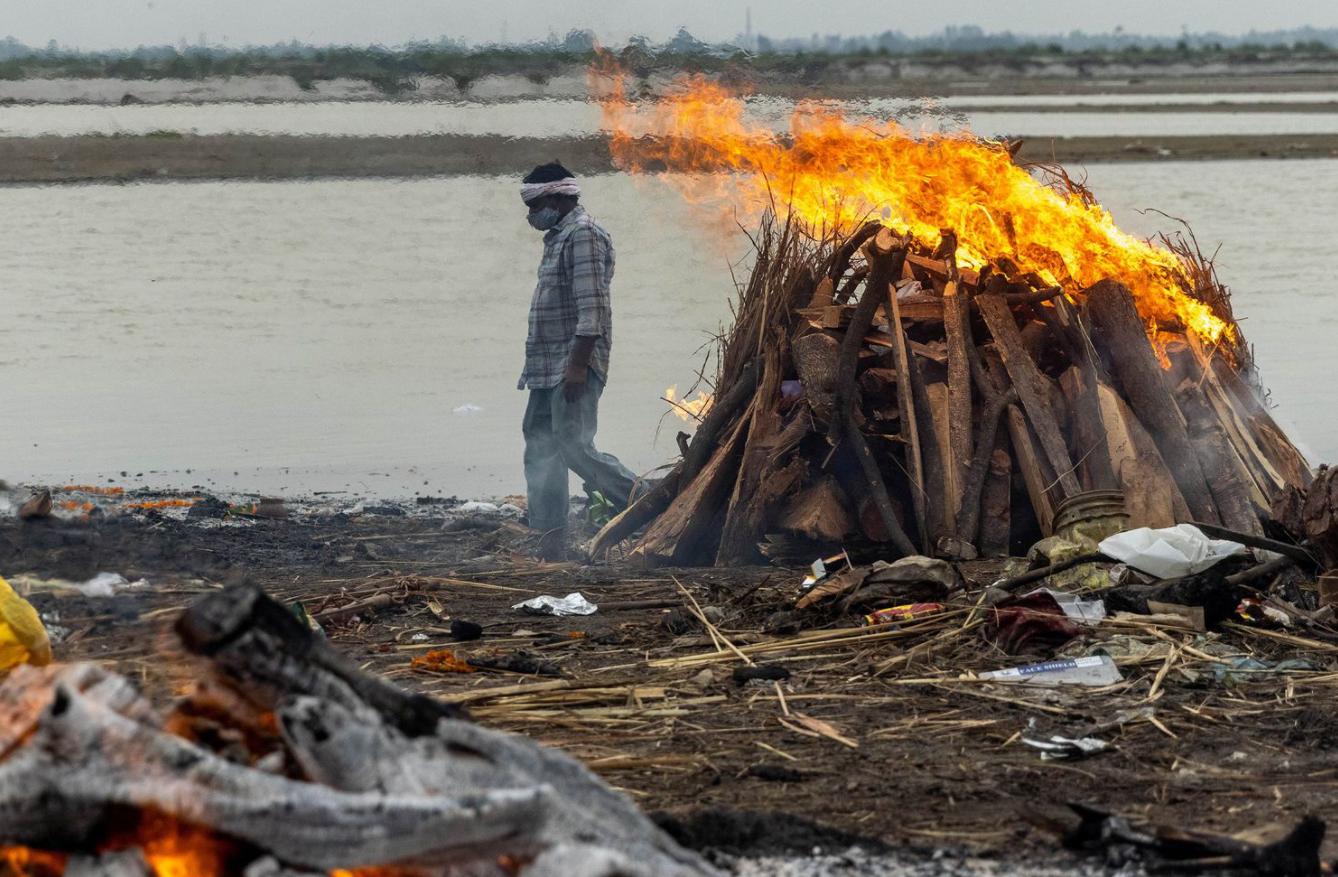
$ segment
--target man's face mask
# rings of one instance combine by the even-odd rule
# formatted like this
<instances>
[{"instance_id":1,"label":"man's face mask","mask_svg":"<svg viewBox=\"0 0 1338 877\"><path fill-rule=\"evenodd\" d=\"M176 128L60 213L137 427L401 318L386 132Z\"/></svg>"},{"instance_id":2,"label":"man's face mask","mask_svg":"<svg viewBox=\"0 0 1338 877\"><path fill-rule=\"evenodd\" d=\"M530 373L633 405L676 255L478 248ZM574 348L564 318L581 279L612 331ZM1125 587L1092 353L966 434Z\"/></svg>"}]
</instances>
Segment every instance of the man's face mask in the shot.
<instances>
[{"instance_id":1,"label":"man's face mask","mask_svg":"<svg viewBox=\"0 0 1338 877\"><path fill-rule=\"evenodd\" d=\"M530 211L527 216L527 220L532 227L540 231L545 231L554 227L561 218L558 210L550 205L536 210Z\"/></svg>"}]
</instances>

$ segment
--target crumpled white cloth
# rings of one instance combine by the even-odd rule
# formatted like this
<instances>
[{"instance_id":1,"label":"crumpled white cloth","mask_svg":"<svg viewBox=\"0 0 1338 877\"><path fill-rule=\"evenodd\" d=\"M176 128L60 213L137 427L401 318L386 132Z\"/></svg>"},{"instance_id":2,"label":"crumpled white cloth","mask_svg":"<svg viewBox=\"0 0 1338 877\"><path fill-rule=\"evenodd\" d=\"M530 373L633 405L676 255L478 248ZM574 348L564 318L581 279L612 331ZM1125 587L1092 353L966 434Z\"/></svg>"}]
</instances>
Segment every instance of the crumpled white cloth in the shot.
<instances>
[{"instance_id":1,"label":"crumpled white cloth","mask_svg":"<svg viewBox=\"0 0 1338 877\"><path fill-rule=\"evenodd\" d=\"M597 605L590 602L579 592L573 592L562 598L546 595L527 600L512 606L512 610L519 610L529 614L561 616L588 615L594 614L598 609Z\"/></svg>"},{"instance_id":2,"label":"crumpled white cloth","mask_svg":"<svg viewBox=\"0 0 1338 877\"><path fill-rule=\"evenodd\" d=\"M1173 527L1157 529L1139 528L1123 532L1107 538L1099 543L1098 550L1105 555L1158 578L1173 578L1202 572L1224 559L1244 551L1246 547L1233 541L1211 539L1192 524L1180 524Z\"/></svg>"},{"instance_id":3,"label":"crumpled white cloth","mask_svg":"<svg viewBox=\"0 0 1338 877\"><path fill-rule=\"evenodd\" d=\"M543 183L522 183L521 188L521 196L523 201L528 203L538 198L548 195L559 195L580 196L580 188L575 178L564 178L564 179Z\"/></svg>"}]
</instances>

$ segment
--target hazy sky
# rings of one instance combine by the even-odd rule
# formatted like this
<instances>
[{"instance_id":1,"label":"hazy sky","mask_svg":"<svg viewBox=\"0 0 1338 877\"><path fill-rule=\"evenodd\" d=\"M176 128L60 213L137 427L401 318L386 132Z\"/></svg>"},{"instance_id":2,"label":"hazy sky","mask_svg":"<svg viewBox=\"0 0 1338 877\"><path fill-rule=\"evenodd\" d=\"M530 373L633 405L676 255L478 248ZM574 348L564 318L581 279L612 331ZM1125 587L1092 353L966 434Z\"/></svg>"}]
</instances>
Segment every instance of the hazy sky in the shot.
<instances>
[{"instance_id":1,"label":"hazy sky","mask_svg":"<svg viewBox=\"0 0 1338 877\"><path fill-rule=\"evenodd\" d=\"M913 34L935 31L946 25L974 24L989 30L1011 29L1018 32L1107 31L1119 26L1138 33L1169 34L1188 29L1233 32L1290 28L1309 24L1322 27L1338 27L1338 4L1330 0L1172 0L932 0L874 0L565 0L495 0L480 2L460 0L0 0L0 36L10 35L32 45L52 39L84 49L196 41L203 35L212 43L267 43L293 38L314 43L395 43L443 36L464 37L472 42L542 38L552 31L589 27L611 42L639 32L663 40L681 25L704 39L727 39L744 30L745 10L751 6L754 30L774 36L806 36L813 33L865 34L894 28Z\"/></svg>"}]
</instances>

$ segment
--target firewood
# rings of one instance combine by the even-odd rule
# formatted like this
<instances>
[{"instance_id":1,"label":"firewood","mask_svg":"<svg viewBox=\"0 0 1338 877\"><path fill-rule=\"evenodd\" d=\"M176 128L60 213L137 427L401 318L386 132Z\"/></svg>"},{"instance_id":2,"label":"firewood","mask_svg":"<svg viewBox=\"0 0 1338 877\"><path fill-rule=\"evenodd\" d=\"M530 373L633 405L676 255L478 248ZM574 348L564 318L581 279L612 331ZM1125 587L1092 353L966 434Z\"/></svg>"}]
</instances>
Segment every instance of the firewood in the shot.
<instances>
[{"instance_id":1,"label":"firewood","mask_svg":"<svg viewBox=\"0 0 1338 877\"><path fill-rule=\"evenodd\" d=\"M114 808L151 809L181 822L201 826L265 849L287 862L322 870L406 862L447 865L517 851L538 851L535 835L553 804L551 793L537 785L524 790L502 789L481 794L402 796L372 792L350 793L261 771L226 760L185 740L117 712L69 679L70 667L49 668L51 672L20 666L3 682L3 699L8 703L35 703L38 709L23 716L10 715L27 729L0 763L0 816L7 842L51 849L87 847L96 828ZM33 687L46 698L33 698Z\"/></svg>"},{"instance_id":2,"label":"firewood","mask_svg":"<svg viewBox=\"0 0 1338 877\"><path fill-rule=\"evenodd\" d=\"M1083 367L1074 364L1061 376L1059 384L1068 403L1072 457L1076 460L1084 490L1114 490L1119 486L1112 467L1106 427L1101 416L1100 403L1096 383L1086 387Z\"/></svg>"},{"instance_id":3,"label":"firewood","mask_svg":"<svg viewBox=\"0 0 1338 877\"><path fill-rule=\"evenodd\" d=\"M181 615L174 628L189 652L209 659L209 667L218 676L217 680L263 710L272 709L282 691L297 689L353 709L369 704L407 735L430 734L440 719L459 716L459 710L420 694L408 694L379 678L362 673L353 662L332 649L325 640L314 637L294 615L252 587L230 590L216 600L203 600Z\"/></svg>"},{"instance_id":4,"label":"firewood","mask_svg":"<svg viewBox=\"0 0 1338 877\"><path fill-rule=\"evenodd\" d=\"M1053 532L1054 509L1058 503L1049 494L1053 480L1047 471L1039 444L1019 404L1008 404L1005 409L1006 421L1011 443L1014 449L1014 458L1020 472L1036 518L1043 536L1050 536Z\"/></svg>"},{"instance_id":5,"label":"firewood","mask_svg":"<svg viewBox=\"0 0 1338 877\"><path fill-rule=\"evenodd\" d=\"M460 719L439 719L428 734L411 735L400 729L400 713L385 696L373 703L327 698L324 676L328 645L300 624L284 627L282 644L272 641L277 634L270 620L287 610L253 587L235 587L210 596L186 610L178 631L209 627L213 619L239 619L226 645L205 655L213 665L225 660L227 676L264 681L250 693L277 711L280 731L290 752L309 778L347 794L366 796L374 789L392 803L423 801L452 804L478 799L484 802L537 801L527 814L526 831L505 842L508 853L540 850L579 840L629 855L649 867L649 873L699 877L715 873L696 856L681 849L651 823L623 796L608 787L575 759L527 739L494 731ZM469 829L452 838L447 832L434 842L450 850L471 842ZM350 863L381 864L398 859L348 859L332 865L297 858L286 861L344 868ZM350 689L376 690L355 682ZM194 639L184 642L192 650L199 648ZM486 810L477 817L491 822ZM232 643L250 644L233 650ZM315 657L318 666L306 666Z\"/></svg>"},{"instance_id":6,"label":"firewood","mask_svg":"<svg viewBox=\"0 0 1338 877\"><path fill-rule=\"evenodd\" d=\"M83 855L71 856L64 869L63 877L154 877L154 872L139 848L116 851L91 856Z\"/></svg>"},{"instance_id":7,"label":"firewood","mask_svg":"<svg viewBox=\"0 0 1338 877\"><path fill-rule=\"evenodd\" d=\"M848 508L849 501L832 476L823 476L814 484L803 490L791 499L786 509L779 517L776 525L779 529L803 535L816 541L829 542L838 542L854 529L855 523Z\"/></svg>"},{"instance_id":8,"label":"firewood","mask_svg":"<svg viewBox=\"0 0 1338 877\"><path fill-rule=\"evenodd\" d=\"M1051 407L1048 388L1044 384L1044 378L1031 358L1025 351L1017 324L1005 301L995 294L977 296L976 301L995 341L997 350L1016 390L1042 450L1057 479L1060 499L1080 492L1081 487L1073 471L1073 464ZM1015 447L1023 445L1014 434Z\"/></svg>"},{"instance_id":9,"label":"firewood","mask_svg":"<svg viewBox=\"0 0 1338 877\"><path fill-rule=\"evenodd\" d=\"M874 312L891 286L890 281L904 261L906 250L887 229L883 229L867 243L866 254L870 264L870 277L838 353L832 421L828 428L829 441L838 446L842 441L849 442L864 475L865 489L877 505L892 543L904 554L914 554L915 550L900 525L881 473L855 419L856 369L862 339L870 326ZM911 387L909 375L899 366L899 386ZM911 394L898 392L899 400ZM899 321L894 319L894 329L900 329Z\"/></svg>"},{"instance_id":10,"label":"firewood","mask_svg":"<svg viewBox=\"0 0 1338 877\"><path fill-rule=\"evenodd\" d=\"M1184 418L1177 405L1153 350L1128 288L1114 280L1103 280L1087 290L1086 301L1094 326L1101 333L1097 341L1108 350L1113 373L1129 406L1152 435L1163 455L1193 515L1211 523L1222 523L1198 457L1189 439Z\"/></svg>"},{"instance_id":11,"label":"firewood","mask_svg":"<svg viewBox=\"0 0 1338 877\"><path fill-rule=\"evenodd\" d=\"M815 288L808 307L814 309L826 309L834 304L835 287L833 279L829 277L822 277Z\"/></svg>"},{"instance_id":12,"label":"firewood","mask_svg":"<svg viewBox=\"0 0 1338 877\"><path fill-rule=\"evenodd\" d=\"M1176 397L1187 422L1190 440L1202 463L1208 479L1208 485L1225 527L1256 536L1263 536L1263 527L1252 497L1253 481L1228 439L1205 394L1196 382L1189 379L1176 388Z\"/></svg>"},{"instance_id":13,"label":"firewood","mask_svg":"<svg viewBox=\"0 0 1338 877\"><path fill-rule=\"evenodd\" d=\"M1013 407L1018 397L1015 388L1011 387L1001 394L997 390L987 397L986 407L982 412L975 441L975 452L969 466L962 494L962 503L955 521L955 534L959 539L978 546L981 516L983 512L982 496L991 461L996 456L995 441L1000 419L1005 409Z\"/></svg>"},{"instance_id":14,"label":"firewood","mask_svg":"<svg viewBox=\"0 0 1338 877\"><path fill-rule=\"evenodd\" d=\"M634 555L648 567L667 565L688 566L714 556L718 545L723 507L738 474L739 464L750 425L752 408L760 401L755 396L753 403L735 423L725 439L700 471L679 493L669 505L649 526L634 551Z\"/></svg>"},{"instance_id":15,"label":"firewood","mask_svg":"<svg viewBox=\"0 0 1338 877\"><path fill-rule=\"evenodd\" d=\"M817 420L825 427L832 422L835 402L835 387L840 343L832 334L824 332L811 332L798 337L792 345L792 356L801 385Z\"/></svg>"},{"instance_id":16,"label":"firewood","mask_svg":"<svg viewBox=\"0 0 1338 877\"><path fill-rule=\"evenodd\" d=\"M945 524L942 536L952 529L957 509L960 505L961 483L958 479L966 470L955 457L951 444L951 435L953 431L948 385L943 382L929 382L926 386L934 442L937 454L942 466L942 473L939 479L941 492L936 498L936 505Z\"/></svg>"},{"instance_id":17,"label":"firewood","mask_svg":"<svg viewBox=\"0 0 1338 877\"><path fill-rule=\"evenodd\" d=\"M920 460L925 516L928 529L921 532L925 555L932 553L939 540L951 536L953 528L952 521L946 514L945 503L946 493L945 478L946 462L934 430L934 416L919 358L910 354L908 361L912 402L919 440Z\"/></svg>"},{"instance_id":18,"label":"firewood","mask_svg":"<svg viewBox=\"0 0 1338 877\"><path fill-rule=\"evenodd\" d=\"M869 221L843 242L834 252L827 276L834 281L839 280L846 270L855 254L870 240L884 230L884 226L876 221Z\"/></svg>"},{"instance_id":19,"label":"firewood","mask_svg":"<svg viewBox=\"0 0 1338 877\"><path fill-rule=\"evenodd\" d=\"M1011 538L1011 481L1012 459L1007 450L1008 441L1006 432L998 431L987 474L980 504L981 510L978 543L978 552L981 557L1004 557L1009 555Z\"/></svg>"},{"instance_id":20,"label":"firewood","mask_svg":"<svg viewBox=\"0 0 1338 877\"><path fill-rule=\"evenodd\" d=\"M955 518L962 504L962 491L973 448L971 430L973 405L972 398L970 362L967 349L974 347L970 326L969 301L960 291L958 282L955 276L948 280L944 293L944 322L947 346L947 380L949 439L949 451L945 455L948 465L949 500L947 513Z\"/></svg>"},{"instance_id":21,"label":"firewood","mask_svg":"<svg viewBox=\"0 0 1338 877\"><path fill-rule=\"evenodd\" d=\"M1199 365L1205 390L1231 442L1269 503L1286 486L1307 487L1313 478L1309 464L1304 457L1286 437L1268 412L1257 391L1229 369L1218 355L1206 351L1197 337L1190 332L1186 340Z\"/></svg>"},{"instance_id":22,"label":"firewood","mask_svg":"<svg viewBox=\"0 0 1338 877\"><path fill-rule=\"evenodd\" d=\"M785 372L783 364L789 357L784 334L778 331L779 338L773 339L763 354L764 363L747 437L734 487L730 497L716 555L716 565L740 564L754 562L761 558L756 545L766 528L768 513L768 498L760 492L780 462L771 459L774 441L779 437L782 421L778 410L781 382Z\"/></svg>"},{"instance_id":23,"label":"firewood","mask_svg":"<svg viewBox=\"0 0 1338 877\"><path fill-rule=\"evenodd\" d=\"M1131 527L1163 528L1188 519L1191 515L1177 484L1151 437L1113 387L1101 383L1098 387L1098 405L1106 435L1105 445L1109 454L1112 471L1125 498L1125 506Z\"/></svg>"},{"instance_id":24,"label":"firewood","mask_svg":"<svg viewBox=\"0 0 1338 877\"><path fill-rule=\"evenodd\" d=\"M661 482L608 522L592 540L590 551L592 557L604 557L610 548L630 536L669 507L682 485L689 483L716 447L717 438L753 397L759 376L760 363L754 360L744 367L739 378L719 397L703 419L689 444L688 454Z\"/></svg>"}]
</instances>

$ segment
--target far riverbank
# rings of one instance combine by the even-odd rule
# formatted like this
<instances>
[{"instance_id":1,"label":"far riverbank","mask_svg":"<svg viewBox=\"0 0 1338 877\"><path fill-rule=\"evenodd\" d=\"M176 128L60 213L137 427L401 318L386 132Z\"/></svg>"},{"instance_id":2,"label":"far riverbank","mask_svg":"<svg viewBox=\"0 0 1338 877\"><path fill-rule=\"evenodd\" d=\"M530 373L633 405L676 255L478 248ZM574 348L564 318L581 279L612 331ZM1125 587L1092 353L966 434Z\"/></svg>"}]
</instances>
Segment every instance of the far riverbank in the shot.
<instances>
[{"instance_id":1,"label":"far riverbank","mask_svg":"<svg viewBox=\"0 0 1338 877\"><path fill-rule=\"evenodd\" d=\"M324 137L241 135L157 135L0 138L0 183L57 183L93 181L371 178L511 174L526 171L538 161L558 157L579 174L615 171L605 137L515 138L496 135L421 135L402 137ZM1018 156L1023 160L1076 164L1122 161L1318 158L1338 156L1338 134L1299 134L1291 135L1213 135L1199 136L1035 138L1025 141Z\"/></svg>"}]
</instances>

